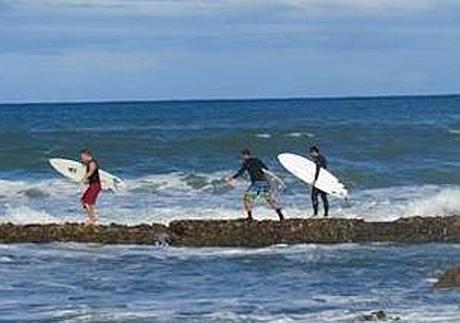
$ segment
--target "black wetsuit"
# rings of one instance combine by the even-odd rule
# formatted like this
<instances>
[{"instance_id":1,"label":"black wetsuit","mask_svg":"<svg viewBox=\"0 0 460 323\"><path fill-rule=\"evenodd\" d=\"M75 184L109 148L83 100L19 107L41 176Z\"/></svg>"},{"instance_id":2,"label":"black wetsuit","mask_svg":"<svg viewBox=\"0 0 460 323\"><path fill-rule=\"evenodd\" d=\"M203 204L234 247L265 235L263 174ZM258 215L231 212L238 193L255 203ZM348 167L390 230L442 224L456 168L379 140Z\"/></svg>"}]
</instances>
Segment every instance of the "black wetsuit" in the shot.
<instances>
[{"instance_id":1,"label":"black wetsuit","mask_svg":"<svg viewBox=\"0 0 460 323\"><path fill-rule=\"evenodd\" d=\"M268 169L268 167L259 159L255 157L252 157L244 161L240 169L232 178L235 179L243 175L246 171L249 173L250 179L252 183L263 181L267 181L266 177L263 171L263 169L269 170Z\"/></svg>"},{"instance_id":2,"label":"black wetsuit","mask_svg":"<svg viewBox=\"0 0 460 323\"><path fill-rule=\"evenodd\" d=\"M324 216L328 216L329 209L329 205L327 195L328 194L315 187L312 187L311 195L312 205L313 205L314 215L317 215L318 213L319 202L318 197L320 195L323 202L324 212ZM322 155L321 154L314 158L313 161L316 165L317 166L315 176L315 182L318 178L320 173L320 169L323 168L323 169L327 169L327 162L326 158Z\"/></svg>"}]
</instances>

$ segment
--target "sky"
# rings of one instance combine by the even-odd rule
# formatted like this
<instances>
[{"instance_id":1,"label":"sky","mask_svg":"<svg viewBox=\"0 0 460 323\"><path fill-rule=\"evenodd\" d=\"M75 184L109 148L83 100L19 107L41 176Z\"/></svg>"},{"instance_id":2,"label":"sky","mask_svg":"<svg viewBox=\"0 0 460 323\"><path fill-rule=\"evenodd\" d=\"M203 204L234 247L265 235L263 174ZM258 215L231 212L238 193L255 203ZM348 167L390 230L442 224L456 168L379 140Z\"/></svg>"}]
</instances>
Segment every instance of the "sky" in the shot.
<instances>
[{"instance_id":1,"label":"sky","mask_svg":"<svg viewBox=\"0 0 460 323\"><path fill-rule=\"evenodd\" d=\"M0 0L0 102L95 101L242 98L265 98L460 93L460 1L454 0Z\"/></svg>"}]
</instances>

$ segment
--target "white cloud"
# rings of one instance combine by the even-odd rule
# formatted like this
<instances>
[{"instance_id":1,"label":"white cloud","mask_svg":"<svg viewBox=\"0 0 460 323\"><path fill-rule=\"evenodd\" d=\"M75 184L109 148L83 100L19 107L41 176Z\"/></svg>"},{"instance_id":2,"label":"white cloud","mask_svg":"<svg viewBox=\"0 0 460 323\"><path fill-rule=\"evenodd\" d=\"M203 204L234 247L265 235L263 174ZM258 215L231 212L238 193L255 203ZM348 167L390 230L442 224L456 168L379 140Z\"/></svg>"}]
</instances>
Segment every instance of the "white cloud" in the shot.
<instances>
[{"instance_id":1,"label":"white cloud","mask_svg":"<svg viewBox=\"0 0 460 323\"><path fill-rule=\"evenodd\" d=\"M297 96L303 94L336 94L433 91L453 92L458 86L458 78L452 77L460 68L452 53L458 53L458 21L456 14L460 1L405 0L115 0L0 0L0 100L61 99L168 97L251 96Z\"/></svg>"},{"instance_id":2,"label":"white cloud","mask_svg":"<svg viewBox=\"0 0 460 323\"><path fill-rule=\"evenodd\" d=\"M371 10L390 10L399 9L410 10L429 9L436 5L436 0L341 0L279 0L279 2L284 2L293 6L306 8L311 7L319 7L338 8L336 9L345 8Z\"/></svg>"},{"instance_id":3,"label":"white cloud","mask_svg":"<svg viewBox=\"0 0 460 323\"><path fill-rule=\"evenodd\" d=\"M57 8L89 8L93 9L97 8L107 10L125 12L151 14L192 14L202 12L251 8L279 7L325 13L344 10L359 10L369 13L396 13L428 10L439 7L460 6L460 2L453 0L444 0L442 3L435 0L64 0L7 0L6 3L11 5L34 6L53 6Z\"/></svg>"}]
</instances>

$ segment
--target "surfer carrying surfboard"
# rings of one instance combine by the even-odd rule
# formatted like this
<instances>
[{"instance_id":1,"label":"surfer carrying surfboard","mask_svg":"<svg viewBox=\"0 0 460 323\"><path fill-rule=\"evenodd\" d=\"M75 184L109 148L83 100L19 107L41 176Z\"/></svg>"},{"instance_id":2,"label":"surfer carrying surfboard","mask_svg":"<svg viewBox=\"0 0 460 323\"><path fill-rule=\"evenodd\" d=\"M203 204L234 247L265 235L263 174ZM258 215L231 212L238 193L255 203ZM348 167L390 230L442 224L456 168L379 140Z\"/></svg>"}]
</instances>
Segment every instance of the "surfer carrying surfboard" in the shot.
<instances>
[{"instance_id":1,"label":"surfer carrying surfboard","mask_svg":"<svg viewBox=\"0 0 460 323\"><path fill-rule=\"evenodd\" d=\"M285 219L278 201L272 196L272 189L264 170L268 170L268 167L259 158L252 156L250 149L244 149L241 153L242 163L243 161L241 168L231 177L226 178L227 182L231 182L241 176L246 172L248 173L251 181L251 183L244 196L244 206L247 213L247 219L252 221L252 209L254 202L258 197L262 196L271 207L275 210L279 217L280 221Z\"/></svg>"},{"instance_id":2,"label":"surfer carrying surfboard","mask_svg":"<svg viewBox=\"0 0 460 323\"><path fill-rule=\"evenodd\" d=\"M99 166L97 161L93 157L91 153L88 149L82 149L81 152L81 160L86 167L84 177L83 175L82 182L88 185L87 186L86 190L81 198L81 202L86 212L87 217L86 222L91 225L97 223L97 218L95 208L96 201L99 194L101 190L101 182L99 172Z\"/></svg>"},{"instance_id":3,"label":"surfer carrying surfboard","mask_svg":"<svg viewBox=\"0 0 460 323\"><path fill-rule=\"evenodd\" d=\"M309 148L309 153L313 161L316 165L316 170L313 183L312 182L311 199L314 212L314 216L318 216L319 201L318 196L321 196L322 202L323 200L324 216L326 217L328 216L329 208L329 204L328 200L327 193L319 189L315 186L320 174L321 169L327 169L327 161L325 157L321 154L317 146L313 146Z\"/></svg>"}]
</instances>

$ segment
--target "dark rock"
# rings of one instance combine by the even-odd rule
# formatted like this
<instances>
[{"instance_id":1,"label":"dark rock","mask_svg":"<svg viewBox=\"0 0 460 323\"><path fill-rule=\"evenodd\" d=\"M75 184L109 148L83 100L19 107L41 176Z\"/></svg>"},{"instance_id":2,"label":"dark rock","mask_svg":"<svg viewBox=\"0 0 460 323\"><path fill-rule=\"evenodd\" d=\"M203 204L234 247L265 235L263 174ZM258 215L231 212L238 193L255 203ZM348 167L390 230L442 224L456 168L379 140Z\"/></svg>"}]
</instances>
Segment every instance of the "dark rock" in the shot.
<instances>
[{"instance_id":1,"label":"dark rock","mask_svg":"<svg viewBox=\"0 0 460 323\"><path fill-rule=\"evenodd\" d=\"M390 322L394 322L399 321L402 319L400 317L396 317L388 315L387 313L382 310L378 310L380 311L376 311L369 313L371 314L365 314L360 316L355 320L353 321L364 322L384 322L382 321Z\"/></svg>"},{"instance_id":2,"label":"dark rock","mask_svg":"<svg viewBox=\"0 0 460 323\"><path fill-rule=\"evenodd\" d=\"M344 219L290 219L282 222L267 220L262 221L230 220L180 220L171 222L169 226L171 241L173 245L188 246L255 247L262 247L277 244L322 243L373 242L398 242L411 243L434 242L460 242L460 221L458 217L440 217L426 218L416 217L389 222L366 222L362 220Z\"/></svg>"},{"instance_id":3,"label":"dark rock","mask_svg":"<svg viewBox=\"0 0 460 323\"><path fill-rule=\"evenodd\" d=\"M170 222L169 230L173 245L211 246L222 246L259 247L285 243L291 244L312 242L325 243L349 242L353 235L353 221L347 220L328 220L317 219L313 220L289 220L281 222L268 220L261 221L233 220L210 220L206 221L194 220L183 220Z\"/></svg>"},{"instance_id":4,"label":"dark rock","mask_svg":"<svg viewBox=\"0 0 460 323\"><path fill-rule=\"evenodd\" d=\"M66 224L22 225L18 225L4 224L0 225L0 243L21 243L25 242L44 243L57 241L64 242L68 241L79 242L89 242L111 244L155 244L164 242L167 239L163 236L167 234L167 227L159 224L151 225L126 226L112 224L108 226L86 226L82 224L74 223L64 223ZM161 242L159 237L162 238Z\"/></svg>"},{"instance_id":5,"label":"dark rock","mask_svg":"<svg viewBox=\"0 0 460 323\"><path fill-rule=\"evenodd\" d=\"M438 277L438 281L435 283L434 287L437 288L456 288L460 287L460 267L456 267L448 270Z\"/></svg>"},{"instance_id":6,"label":"dark rock","mask_svg":"<svg viewBox=\"0 0 460 323\"><path fill-rule=\"evenodd\" d=\"M144 224L129 226L112 223L110 225L88 226L79 223L15 225L10 223L0 224L0 243L69 241L80 242L91 242L111 244L164 244L169 243L176 246L191 246L200 247L204 246L227 247L262 247L279 244L319 243L380 242L417 243L430 242L460 242L460 217L415 217L388 222L366 222L362 220L344 219L289 219L282 222L269 220L257 221L248 221L244 219L234 220L183 220L173 221L167 226L159 224Z\"/></svg>"},{"instance_id":7,"label":"dark rock","mask_svg":"<svg viewBox=\"0 0 460 323\"><path fill-rule=\"evenodd\" d=\"M365 314L359 317L358 320L359 321L383 321L392 321L397 320L399 319L390 318L384 311L380 310L381 311L376 311L372 312L369 314Z\"/></svg>"}]
</instances>

